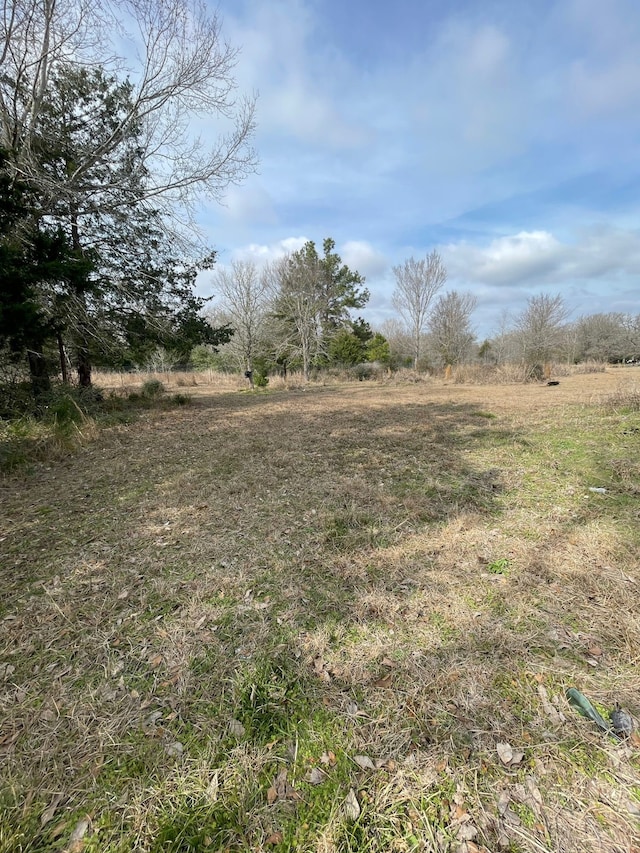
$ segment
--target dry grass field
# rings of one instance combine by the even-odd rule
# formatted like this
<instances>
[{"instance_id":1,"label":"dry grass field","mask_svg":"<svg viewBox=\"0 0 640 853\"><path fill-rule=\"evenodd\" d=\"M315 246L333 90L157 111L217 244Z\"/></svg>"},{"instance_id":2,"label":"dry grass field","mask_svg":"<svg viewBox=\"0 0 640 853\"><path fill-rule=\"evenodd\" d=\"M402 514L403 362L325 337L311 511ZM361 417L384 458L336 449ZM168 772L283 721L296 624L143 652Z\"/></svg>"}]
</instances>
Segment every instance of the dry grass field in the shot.
<instances>
[{"instance_id":1,"label":"dry grass field","mask_svg":"<svg viewBox=\"0 0 640 853\"><path fill-rule=\"evenodd\" d=\"M188 386L192 405L143 411L135 423L107 428L72 456L7 475L0 483L0 850L102 853L217 851L401 851L638 853L640 846L640 740L618 741L575 712L564 696L569 686L579 688L605 716L617 701L640 718L640 369L563 377L559 385L466 386L446 383L317 385L250 392L234 379L226 387Z\"/></svg>"}]
</instances>

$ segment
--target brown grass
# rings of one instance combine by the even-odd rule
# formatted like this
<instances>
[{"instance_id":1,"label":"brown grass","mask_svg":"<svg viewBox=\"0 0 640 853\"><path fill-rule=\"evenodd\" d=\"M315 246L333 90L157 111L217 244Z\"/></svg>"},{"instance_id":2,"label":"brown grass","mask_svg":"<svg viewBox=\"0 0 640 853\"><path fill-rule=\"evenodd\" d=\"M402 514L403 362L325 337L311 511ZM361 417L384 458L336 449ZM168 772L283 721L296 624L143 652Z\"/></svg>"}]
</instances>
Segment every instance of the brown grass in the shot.
<instances>
[{"instance_id":1,"label":"brown grass","mask_svg":"<svg viewBox=\"0 0 640 853\"><path fill-rule=\"evenodd\" d=\"M614 743L566 705L564 690L573 684L606 709L616 700L639 716L637 681L640 641L638 547L637 416L606 408L611 394L623 394L638 372L613 371L564 377L559 386L482 387L442 383L320 385L245 394L242 383L190 386L194 407L144 413L136 425L109 429L78 455L2 482L3 615L0 624L3 776L7 822L0 850L61 849L82 814L91 814L87 850L152 849L169 812L185 820L184 797L214 797L217 804L235 803L243 823L225 849L266 849L275 829L285 832L280 850L633 851L638 837L640 766L635 745ZM304 787L303 777L326 749L336 753L336 790L319 819L322 788ZM268 803L267 788L281 766L305 794L302 802ZM269 715L285 709L285 734L258 732L266 720L255 697L268 688ZM341 809L350 786L359 798L364 817L354 830ZM523 760L506 768L495 751L503 741L524 752ZM240 716L247 733L229 742L229 721ZM352 759L368 755L382 769L362 771ZM181 759L170 754L174 741L185 747ZM171 388L176 376L157 377ZM58 796L51 820L42 820Z\"/></svg>"}]
</instances>

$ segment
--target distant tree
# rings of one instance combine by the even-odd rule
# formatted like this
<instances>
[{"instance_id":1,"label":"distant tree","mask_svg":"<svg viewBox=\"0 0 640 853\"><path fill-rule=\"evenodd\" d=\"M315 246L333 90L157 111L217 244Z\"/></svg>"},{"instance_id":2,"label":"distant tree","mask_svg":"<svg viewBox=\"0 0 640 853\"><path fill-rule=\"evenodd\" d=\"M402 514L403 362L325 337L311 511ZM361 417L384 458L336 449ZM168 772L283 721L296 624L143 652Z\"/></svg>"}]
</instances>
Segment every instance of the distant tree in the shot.
<instances>
[{"instance_id":1,"label":"distant tree","mask_svg":"<svg viewBox=\"0 0 640 853\"><path fill-rule=\"evenodd\" d=\"M276 338L275 358L290 361L299 358L305 379L309 378L312 366L319 366L328 359L331 341L340 330L349 327L350 309L364 307L369 297L368 291L361 286L365 281L360 274L349 269L335 252L333 239L328 238L323 241L324 256L319 256L313 241L309 241L299 250L271 265L268 271L272 292L272 319L271 332Z\"/></svg>"},{"instance_id":2,"label":"distant tree","mask_svg":"<svg viewBox=\"0 0 640 853\"><path fill-rule=\"evenodd\" d=\"M414 346L410 333L402 322L396 318L392 318L384 321L381 327L381 333L387 342L389 349L389 364L392 369L411 366L414 362Z\"/></svg>"},{"instance_id":3,"label":"distant tree","mask_svg":"<svg viewBox=\"0 0 640 853\"><path fill-rule=\"evenodd\" d=\"M562 297L557 295L540 294L529 298L526 308L515 318L514 333L519 346L521 357L529 377L542 378L545 363L549 362L560 352L563 342L564 326L569 314Z\"/></svg>"},{"instance_id":4,"label":"distant tree","mask_svg":"<svg viewBox=\"0 0 640 853\"><path fill-rule=\"evenodd\" d=\"M459 293L455 291L451 291L439 298L434 305L427 324L430 333L431 345L444 365L456 365L466 360L471 352L475 338L471 325L471 316L477 305L477 298L470 293Z\"/></svg>"},{"instance_id":5,"label":"distant tree","mask_svg":"<svg viewBox=\"0 0 640 853\"><path fill-rule=\"evenodd\" d=\"M391 354L389 342L386 339L380 332L376 332L366 343L366 357L368 362L376 362L387 365L391 360Z\"/></svg>"},{"instance_id":6,"label":"distant tree","mask_svg":"<svg viewBox=\"0 0 640 853\"><path fill-rule=\"evenodd\" d=\"M479 359L485 364L490 364L495 363L495 357L492 343L489 339L485 339L480 346L477 354Z\"/></svg>"},{"instance_id":7,"label":"distant tree","mask_svg":"<svg viewBox=\"0 0 640 853\"><path fill-rule=\"evenodd\" d=\"M424 258L417 260L411 257L402 264L393 268L396 281L396 285L392 298L394 306L401 316L410 332L413 344L413 353L414 367L418 368L421 352L421 344L432 302L435 295L443 286L447 278L446 269L439 254L434 250Z\"/></svg>"},{"instance_id":8,"label":"distant tree","mask_svg":"<svg viewBox=\"0 0 640 853\"><path fill-rule=\"evenodd\" d=\"M334 363L345 366L349 366L359 364L365 360L366 352L366 346L360 338L352 331L347 328L343 328L336 333L331 339L329 346L329 360Z\"/></svg>"},{"instance_id":9,"label":"distant tree","mask_svg":"<svg viewBox=\"0 0 640 853\"><path fill-rule=\"evenodd\" d=\"M632 316L621 313L601 313L579 317L574 326L576 342L576 351L575 356L578 361L592 360L616 363L635 358L640 354L640 334Z\"/></svg>"},{"instance_id":10,"label":"distant tree","mask_svg":"<svg viewBox=\"0 0 640 853\"><path fill-rule=\"evenodd\" d=\"M229 325L234 331L232 340L228 346L228 352L233 352L237 357L242 369L252 371L255 357L261 351L261 347L269 298L269 283L267 275L259 271L256 265L250 261L235 260L231 263L230 268L220 270L214 278L214 285L218 294L218 303Z\"/></svg>"}]
</instances>

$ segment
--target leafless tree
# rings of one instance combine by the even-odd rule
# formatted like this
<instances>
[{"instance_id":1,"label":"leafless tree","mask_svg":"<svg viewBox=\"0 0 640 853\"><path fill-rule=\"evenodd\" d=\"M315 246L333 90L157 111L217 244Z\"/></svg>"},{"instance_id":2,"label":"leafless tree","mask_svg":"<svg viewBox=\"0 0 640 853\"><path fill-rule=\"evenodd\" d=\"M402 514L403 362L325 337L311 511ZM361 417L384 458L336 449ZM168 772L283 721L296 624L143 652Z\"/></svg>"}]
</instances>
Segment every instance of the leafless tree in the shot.
<instances>
[{"instance_id":1,"label":"leafless tree","mask_svg":"<svg viewBox=\"0 0 640 853\"><path fill-rule=\"evenodd\" d=\"M213 281L219 295L219 304L225 318L234 330L233 338L226 346L226 350L236 353L245 370L252 371L254 360L264 327L269 293L269 283L266 273L259 271L254 262L238 260L232 262L229 268L219 270Z\"/></svg>"},{"instance_id":2,"label":"leafless tree","mask_svg":"<svg viewBox=\"0 0 640 853\"><path fill-rule=\"evenodd\" d=\"M459 293L454 290L438 298L428 319L428 326L432 346L444 365L455 365L464 361L470 353L474 340L474 335L471 325L471 316L477 305L477 298L471 293Z\"/></svg>"},{"instance_id":3,"label":"leafless tree","mask_svg":"<svg viewBox=\"0 0 640 853\"><path fill-rule=\"evenodd\" d=\"M587 316L582 316L573 325L576 341L576 360L590 360L618 362L636 358L640 351L640 336L638 324L632 316L621 313L603 313Z\"/></svg>"},{"instance_id":4,"label":"leafless tree","mask_svg":"<svg viewBox=\"0 0 640 853\"><path fill-rule=\"evenodd\" d=\"M412 338L414 364L417 369L421 351L421 339L426 326L429 310L435 294L442 288L447 278L447 271L438 252L434 250L424 258L417 260L411 257L402 264L393 268L396 284L392 299L394 306L409 329Z\"/></svg>"},{"instance_id":5,"label":"leafless tree","mask_svg":"<svg viewBox=\"0 0 640 853\"><path fill-rule=\"evenodd\" d=\"M414 348L412 339L405 326L398 318L389 318L382 323L380 330L383 335L389 344L392 365L397 366L405 366L413 361L414 355Z\"/></svg>"},{"instance_id":6,"label":"leafless tree","mask_svg":"<svg viewBox=\"0 0 640 853\"><path fill-rule=\"evenodd\" d=\"M516 317L514 330L520 347L521 357L529 377L542 378L545 363L550 362L559 351L563 342L564 326L569 314L561 295L538 294L529 298L526 308Z\"/></svg>"},{"instance_id":7,"label":"leafless tree","mask_svg":"<svg viewBox=\"0 0 640 853\"><path fill-rule=\"evenodd\" d=\"M139 140L138 165L144 177L143 196L173 214L178 210L189 219L199 193L219 199L229 185L243 178L256 164L250 141L254 127L254 99L236 99L233 72L239 54L222 39L220 20L200 0L2 0L0 27L0 145L12 152L14 168L46 197L53 199L82 187L84 176L100 162L106 162L123 140L133 135ZM35 152L43 105L50 81L58 68L70 65L76 67L100 67L107 72L129 77L132 87L129 110L106 133L89 140L60 187L41 165ZM206 141L192 130L198 121L211 127L213 142ZM138 59L132 68L114 48L115 43L127 45L123 52Z\"/></svg>"}]
</instances>

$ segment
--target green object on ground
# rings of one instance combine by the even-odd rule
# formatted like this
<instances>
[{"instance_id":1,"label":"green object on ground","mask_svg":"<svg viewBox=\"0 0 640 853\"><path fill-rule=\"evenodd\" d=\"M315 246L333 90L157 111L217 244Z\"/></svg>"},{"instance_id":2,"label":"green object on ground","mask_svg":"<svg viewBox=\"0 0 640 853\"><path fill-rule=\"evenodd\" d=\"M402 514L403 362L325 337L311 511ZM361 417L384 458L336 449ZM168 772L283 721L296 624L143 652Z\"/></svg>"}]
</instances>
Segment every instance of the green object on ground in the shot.
<instances>
[{"instance_id":1,"label":"green object on ground","mask_svg":"<svg viewBox=\"0 0 640 853\"><path fill-rule=\"evenodd\" d=\"M573 687L566 690L566 696L570 704L583 716L589 719L596 724L599 728L619 740L617 735L612 728L611 724L607 722L591 703L580 691Z\"/></svg>"}]
</instances>

